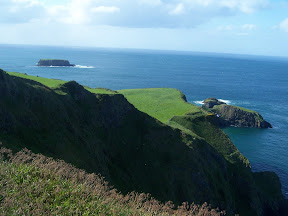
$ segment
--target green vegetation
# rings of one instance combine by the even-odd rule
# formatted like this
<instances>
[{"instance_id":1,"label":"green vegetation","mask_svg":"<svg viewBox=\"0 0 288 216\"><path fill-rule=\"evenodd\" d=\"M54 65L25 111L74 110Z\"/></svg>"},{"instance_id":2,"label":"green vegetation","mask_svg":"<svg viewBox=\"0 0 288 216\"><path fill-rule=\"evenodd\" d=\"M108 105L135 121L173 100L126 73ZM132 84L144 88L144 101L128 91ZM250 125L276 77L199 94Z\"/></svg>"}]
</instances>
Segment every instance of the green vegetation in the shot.
<instances>
[{"instance_id":1,"label":"green vegetation","mask_svg":"<svg viewBox=\"0 0 288 216\"><path fill-rule=\"evenodd\" d=\"M124 196L120 193L110 187L101 177L94 174L89 174L62 161L57 161L40 155L36 155L27 150L21 151L14 155L8 149L0 148L0 215L116 215L144 215L142 216L163 215L208 215L219 216L225 214L212 208L205 203L202 206L193 204L189 205L185 204L175 209L171 202L163 204L146 194L138 194L134 192L128 194ZM5 161L2 160L6 157Z\"/></svg>"},{"instance_id":2,"label":"green vegetation","mask_svg":"<svg viewBox=\"0 0 288 216\"><path fill-rule=\"evenodd\" d=\"M280 187L275 185L274 193L280 195L273 202L267 204L265 196L261 196L262 186L257 187L248 162L238 151L227 136L214 123L215 116L207 114L197 107L185 102L181 93L174 89L160 89L140 90L138 97L137 90L120 91L136 106L132 106L121 94L94 94L74 81L66 82L55 87L51 88L33 80L8 75L0 69L0 117L0 140L6 148L13 149L14 153L26 147L31 151L62 160L88 172L100 174L112 185L124 194L132 191L149 193L162 203L172 200L177 206L184 202L201 204L207 201L214 208L226 209L228 215L239 213L245 215L261 215L265 210L269 211L280 203L283 199ZM68 175L66 182L72 181L72 186L60 188L64 195L59 195L57 191L51 190L51 194L61 198L58 205L65 209L66 203L73 203L77 198L64 197L70 191L81 197L73 188L77 188ZM23 206L19 189L12 190L8 192L1 192L0 200L12 199L16 206ZM20 173L36 163L32 163L16 169ZM83 200L88 205L98 205L92 200ZM18 174L16 170L11 176L10 180L5 182L13 182L13 176ZM13 212L18 208L13 206L8 208ZM16 191L15 199L8 196ZM27 175L39 180L29 171ZM106 206L107 214L113 210ZM63 179L57 179L60 186ZM53 181L49 188L57 184ZM126 203L121 211L125 212ZM45 178L38 181L45 183ZM40 173L46 171L35 169ZM276 177L273 181L280 182ZM39 196L46 195L41 192ZM28 159L22 162L32 161ZM69 170L64 166L63 170ZM46 158L43 163L47 163ZM6 176L1 175L1 179ZM136 107L143 112L138 111Z\"/></svg>"},{"instance_id":3,"label":"green vegetation","mask_svg":"<svg viewBox=\"0 0 288 216\"><path fill-rule=\"evenodd\" d=\"M139 110L146 113L164 123L168 123L168 122L173 116L180 115L184 115L188 113L202 112L200 107L191 104L186 102L183 98L184 95L177 89L165 88L152 88L148 89L137 89L119 90L118 92L124 95L130 103L131 103Z\"/></svg>"},{"instance_id":4,"label":"green vegetation","mask_svg":"<svg viewBox=\"0 0 288 216\"><path fill-rule=\"evenodd\" d=\"M258 112L249 109L237 106L233 105L228 105L234 107L247 112L252 113L256 113ZM220 107L227 106L226 104L225 104L221 104L223 105L216 105L212 108L216 110L218 110L222 108Z\"/></svg>"},{"instance_id":5,"label":"green vegetation","mask_svg":"<svg viewBox=\"0 0 288 216\"><path fill-rule=\"evenodd\" d=\"M13 72L8 72L9 75L15 76L31 80L38 82L50 88L54 88L58 87L58 86L63 84L67 82L66 81L54 79L45 78L36 76L33 76L21 73Z\"/></svg>"},{"instance_id":6,"label":"green vegetation","mask_svg":"<svg viewBox=\"0 0 288 216\"><path fill-rule=\"evenodd\" d=\"M233 105L231 105L238 108L247 112L254 113L255 113L257 112L246 108Z\"/></svg>"},{"instance_id":7,"label":"green vegetation","mask_svg":"<svg viewBox=\"0 0 288 216\"><path fill-rule=\"evenodd\" d=\"M15 72L8 72L8 74L13 76L20 77L26 79L32 80L40 83L50 88L55 89L64 84L68 82L66 81L55 79L46 78L35 76L33 76L21 73ZM117 92L108 89L102 88L94 88L86 87L84 88L95 94L114 94ZM57 93L62 94L63 94L63 92L58 90Z\"/></svg>"},{"instance_id":8,"label":"green vegetation","mask_svg":"<svg viewBox=\"0 0 288 216\"><path fill-rule=\"evenodd\" d=\"M227 135L218 127L215 125L214 121L216 117L211 115L202 115L195 116L188 115L184 116L176 116L171 119L170 123L177 123L180 125L196 134L203 139L204 139L220 153L224 156L226 160L233 164L235 163L242 164L247 167L251 166L250 165L248 159L242 155L235 145L231 141Z\"/></svg>"},{"instance_id":9,"label":"green vegetation","mask_svg":"<svg viewBox=\"0 0 288 216\"><path fill-rule=\"evenodd\" d=\"M228 136L224 134L222 130L215 126L211 120L213 117L198 106L186 102L183 98L183 94L177 89L163 88L155 88L151 89L135 89L123 90L117 91L126 97L129 102L133 104L136 108L165 123L172 127L177 128L197 138L204 139L210 144L229 161L233 163L243 161L246 167L249 165L249 161L243 156L231 141Z\"/></svg>"},{"instance_id":10,"label":"green vegetation","mask_svg":"<svg viewBox=\"0 0 288 216\"><path fill-rule=\"evenodd\" d=\"M55 90L42 85L38 82L0 73L0 82L1 102L0 113L4 118L1 124L0 139L6 147L18 151L26 147L33 151L64 160L88 171L98 173L105 177L109 183L124 193L132 191L151 193L157 199L163 201L173 201L177 206L185 201L201 204L205 202L213 203L213 207L219 207L226 210L226 206L217 189L208 184L210 177L226 171L214 161L218 154L203 140L194 139L189 135L183 134L179 131L165 125L136 109L120 94L93 94L75 82L67 82L57 87L56 91L61 91L66 94L56 94ZM221 174L218 178L220 187L225 187L228 183ZM234 205L231 199L227 201L230 207ZM225 190L228 196L230 190ZM199 191L199 186L204 189ZM225 162L222 158L218 160ZM207 167L214 167L212 170Z\"/></svg>"},{"instance_id":11,"label":"green vegetation","mask_svg":"<svg viewBox=\"0 0 288 216\"><path fill-rule=\"evenodd\" d=\"M92 88L84 86L86 87L84 88L92 93L97 94L117 94L117 92L109 89L103 88Z\"/></svg>"},{"instance_id":12,"label":"green vegetation","mask_svg":"<svg viewBox=\"0 0 288 216\"><path fill-rule=\"evenodd\" d=\"M270 123L265 121L261 115L261 114L255 111L251 110L241 107L230 105L223 104L221 105L216 105L211 109L210 110L219 115L222 120L222 123L227 126L228 125L234 125L240 127L247 127L266 128L273 127Z\"/></svg>"}]
</instances>

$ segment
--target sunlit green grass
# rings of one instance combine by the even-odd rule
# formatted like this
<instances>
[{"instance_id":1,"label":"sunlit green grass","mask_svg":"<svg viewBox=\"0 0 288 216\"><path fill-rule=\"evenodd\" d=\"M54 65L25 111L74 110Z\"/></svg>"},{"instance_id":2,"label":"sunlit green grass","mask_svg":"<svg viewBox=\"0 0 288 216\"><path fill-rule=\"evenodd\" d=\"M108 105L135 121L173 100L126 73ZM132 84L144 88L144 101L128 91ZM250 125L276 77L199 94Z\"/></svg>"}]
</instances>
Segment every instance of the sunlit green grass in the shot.
<instances>
[{"instance_id":1,"label":"sunlit green grass","mask_svg":"<svg viewBox=\"0 0 288 216\"><path fill-rule=\"evenodd\" d=\"M141 111L146 113L164 123L168 123L169 119L170 119L174 116L184 115L188 113L202 112L199 107L186 102L182 99L183 95L179 90L170 88L152 88L148 89L130 89L117 91L124 95L130 103L132 103L135 107ZM62 80L46 78L35 76L14 72L8 72L8 74L19 77L35 81L40 83L50 88L55 89L67 82ZM103 88L92 88L85 86L83 87L92 93L99 94L116 94L117 92L107 89ZM58 89L56 92L60 94L64 94Z\"/></svg>"},{"instance_id":2,"label":"sunlit green grass","mask_svg":"<svg viewBox=\"0 0 288 216\"><path fill-rule=\"evenodd\" d=\"M182 99L183 95L179 90L170 88L150 88L148 89L135 89L119 90L118 92L124 95L130 103L132 103L135 107L141 111L146 113L164 123L168 123L169 120L174 116L184 115L188 113L202 112L200 107L186 102Z\"/></svg>"},{"instance_id":3,"label":"sunlit green grass","mask_svg":"<svg viewBox=\"0 0 288 216\"><path fill-rule=\"evenodd\" d=\"M61 85L65 84L67 81L60 80L56 79L45 78L36 76L33 76L21 73L15 72L6 72L10 75L19 77L35 81L40 83L53 89L56 88L57 88ZM97 94L114 94L117 93L108 89L100 88L93 88L87 87L85 86L84 88L92 93ZM57 91L55 92L59 93L61 92Z\"/></svg>"},{"instance_id":4,"label":"sunlit green grass","mask_svg":"<svg viewBox=\"0 0 288 216\"><path fill-rule=\"evenodd\" d=\"M21 73L13 72L6 72L10 75L19 77L27 79L33 80L42 84L49 87L50 88L54 88L58 87L58 86L63 84L67 82L65 81L56 79L42 78L44 77L33 76Z\"/></svg>"},{"instance_id":5,"label":"sunlit green grass","mask_svg":"<svg viewBox=\"0 0 288 216\"><path fill-rule=\"evenodd\" d=\"M92 93L99 94L116 94L118 93L109 89L101 88L92 88L86 87L84 88Z\"/></svg>"}]
</instances>

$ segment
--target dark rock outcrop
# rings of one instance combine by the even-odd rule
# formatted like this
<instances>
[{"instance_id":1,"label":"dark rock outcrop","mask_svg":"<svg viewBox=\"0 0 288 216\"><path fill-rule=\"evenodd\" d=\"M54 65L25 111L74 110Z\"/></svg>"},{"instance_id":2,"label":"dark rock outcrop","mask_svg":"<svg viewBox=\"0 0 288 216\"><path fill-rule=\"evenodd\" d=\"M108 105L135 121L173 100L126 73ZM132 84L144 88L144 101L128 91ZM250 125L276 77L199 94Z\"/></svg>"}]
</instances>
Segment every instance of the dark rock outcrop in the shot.
<instances>
[{"instance_id":1,"label":"dark rock outcrop","mask_svg":"<svg viewBox=\"0 0 288 216\"><path fill-rule=\"evenodd\" d=\"M55 59L42 59L38 62L37 66L70 66L72 67L76 65L73 64L69 64L71 63L67 60Z\"/></svg>"},{"instance_id":2,"label":"dark rock outcrop","mask_svg":"<svg viewBox=\"0 0 288 216\"><path fill-rule=\"evenodd\" d=\"M219 121L219 125L222 127L232 126L237 127L263 128L272 128L272 126L269 122L265 121L261 115L257 112L243 108L231 105L227 105L226 103L220 101L215 98L209 98L204 101L204 104L201 106L205 109L212 112L216 115L217 115Z\"/></svg>"},{"instance_id":3,"label":"dark rock outcrop","mask_svg":"<svg viewBox=\"0 0 288 216\"><path fill-rule=\"evenodd\" d=\"M220 101L215 98L207 98L204 102L203 106L201 107L206 108L212 108L216 105L218 105L225 104L225 103Z\"/></svg>"}]
</instances>

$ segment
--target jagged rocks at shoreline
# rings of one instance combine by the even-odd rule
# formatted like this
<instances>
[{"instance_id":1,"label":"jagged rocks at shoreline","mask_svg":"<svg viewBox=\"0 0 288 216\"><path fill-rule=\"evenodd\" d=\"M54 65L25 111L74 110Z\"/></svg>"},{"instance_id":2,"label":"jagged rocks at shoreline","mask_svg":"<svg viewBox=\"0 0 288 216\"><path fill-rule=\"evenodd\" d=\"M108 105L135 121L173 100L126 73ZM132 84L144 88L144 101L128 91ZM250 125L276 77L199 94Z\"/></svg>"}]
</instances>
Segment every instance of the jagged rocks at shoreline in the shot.
<instances>
[{"instance_id":1,"label":"jagged rocks at shoreline","mask_svg":"<svg viewBox=\"0 0 288 216\"><path fill-rule=\"evenodd\" d=\"M269 122L265 121L261 115L257 112L240 107L235 106L231 105L227 105L227 104L214 98L209 98L204 101L204 103L201 107L205 109L211 111L216 115L217 115L220 126L225 127L229 126L240 127L261 128L272 128L272 126Z\"/></svg>"},{"instance_id":2,"label":"jagged rocks at shoreline","mask_svg":"<svg viewBox=\"0 0 288 216\"><path fill-rule=\"evenodd\" d=\"M72 67L76 66L73 64L69 64L71 63L67 60L55 59L40 59L38 63L37 62L37 66L55 66Z\"/></svg>"}]
</instances>

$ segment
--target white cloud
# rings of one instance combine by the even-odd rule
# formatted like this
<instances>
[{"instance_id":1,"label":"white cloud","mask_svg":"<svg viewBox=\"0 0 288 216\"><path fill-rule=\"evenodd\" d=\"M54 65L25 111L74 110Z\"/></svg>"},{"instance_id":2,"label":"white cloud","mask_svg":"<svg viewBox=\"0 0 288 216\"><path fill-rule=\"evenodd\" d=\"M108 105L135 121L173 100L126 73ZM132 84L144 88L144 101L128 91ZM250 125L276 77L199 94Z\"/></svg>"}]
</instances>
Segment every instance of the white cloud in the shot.
<instances>
[{"instance_id":1,"label":"white cloud","mask_svg":"<svg viewBox=\"0 0 288 216\"><path fill-rule=\"evenodd\" d=\"M281 22L279 26L280 29L284 31L288 32L288 18L287 18Z\"/></svg>"},{"instance_id":2,"label":"white cloud","mask_svg":"<svg viewBox=\"0 0 288 216\"><path fill-rule=\"evenodd\" d=\"M217 29L220 33L221 32L231 35L242 36L246 36L250 35L250 34L256 27L256 25L252 24L245 24L241 25L226 25L218 26Z\"/></svg>"},{"instance_id":3,"label":"white cloud","mask_svg":"<svg viewBox=\"0 0 288 216\"><path fill-rule=\"evenodd\" d=\"M246 13L252 13L261 8L268 6L269 2L268 0L219 0L219 3L223 6L232 10L241 12Z\"/></svg>"},{"instance_id":4,"label":"white cloud","mask_svg":"<svg viewBox=\"0 0 288 216\"><path fill-rule=\"evenodd\" d=\"M135 27L166 27L170 28L181 27L193 27L209 20L215 17L228 16L240 13L252 13L266 6L269 0L164 0L74 0L68 0L63 3L59 2L54 4L45 2L38 0L0 0L1 7L0 10L0 22L4 23L11 22L30 22L34 20L39 20L45 22L72 24L84 24L105 25ZM248 29L253 27L246 26Z\"/></svg>"},{"instance_id":5,"label":"white cloud","mask_svg":"<svg viewBox=\"0 0 288 216\"><path fill-rule=\"evenodd\" d=\"M97 13L112 13L119 12L120 10L120 8L112 6L113 7L102 6L98 6L100 7L95 7L91 9L92 12Z\"/></svg>"},{"instance_id":6,"label":"white cloud","mask_svg":"<svg viewBox=\"0 0 288 216\"><path fill-rule=\"evenodd\" d=\"M45 17L46 11L43 4L39 1L33 0L0 0L0 23L23 23L28 22L31 20L37 19L41 19Z\"/></svg>"},{"instance_id":7,"label":"white cloud","mask_svg":"<svg viewBox=\"0 0 288 216\"><path fill-rule=\"evenodd\" d=\"M172 15L180 15L184 13L184 5L181 3L177 5L176 6L170 13Z\"/></svg>"},{"instance_id":8,"label":"white cloud","mask_svg":"<svg viewBox=\"0 0 288 216\"><path fill-rule=\"evenodd\" d=\"M231 25L226 25L224 26L218 26L217 30L218 29L220 31L229 31L233 30L234 27Z\"/></svg>"},{"instance_id":9,"label":"white cloud","mask_svg":"<svg viewBox=\"0 0 288 216\"><path fill-rule=\"evenodd\" d=\"M218 26L217 30L218 29L220 31L231 31L233 30L238 31L243 31L246 35L246 33L255 29L256 27L256 25L252 24L245 24L241 25L230 25ZM241 32L239 33L242 34Z\"/></svg>"},{"instance_id":10,"label":"white cloud","mask_svg":"<svg viewBox=\"0 0 288 216\"><path fill-rule=\"evenodd\" d=\"M237 32L239 33L234 33L238 36L248 36L250 34L246 32Z\"/></svg>"},{"instance_id":11,"label":"white cloud","mask_svg":"<svg viewBox=\"0 0 288 216\"><path fill-rule=\"evenodd\" d=\"M253 24L245 24L241 26L242 30L250 31L255 29L257 27Z\"/></svg>"},{"instance_id":12,"label":"white cloud","mask_svg":"<svg viewBox=\"0 0 288 216\"><path fill-rule=\"evenodd\" d=\"M164 3L160 0L138 0L139 4L142 5L140 4L144 5L157 6L158 6L163 4Z\"/></svg>"}]
</instances>

